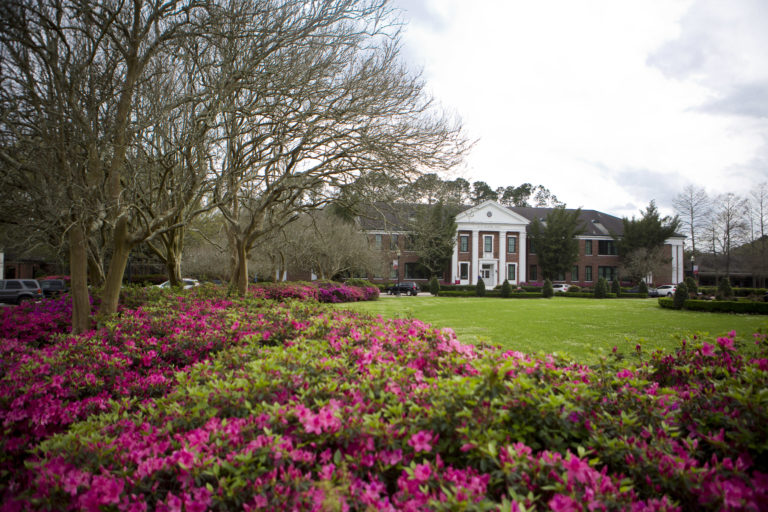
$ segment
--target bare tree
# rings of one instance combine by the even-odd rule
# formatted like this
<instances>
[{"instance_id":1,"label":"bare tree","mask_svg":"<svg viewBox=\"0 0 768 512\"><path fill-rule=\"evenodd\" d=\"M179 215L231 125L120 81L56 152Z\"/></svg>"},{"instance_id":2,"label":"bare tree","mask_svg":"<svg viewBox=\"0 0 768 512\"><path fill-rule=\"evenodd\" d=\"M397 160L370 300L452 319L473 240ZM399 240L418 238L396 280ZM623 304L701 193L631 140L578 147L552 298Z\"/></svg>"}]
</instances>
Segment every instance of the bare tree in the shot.
<instances>
[{"instance_id":1,"label":"bare tree","mask_svg":"<svg viewBox=\"0 0 768 512\"><path fill-rule=\"evenodd\" d=\"M87 0L8 0L0 5L0 49L5 64L2 68L4 127L15 141L34 140L29 150L44 149L52 155L51 165L43 171L58 179L67 199L64 203L66 225L63 231L69 233L70 267L73 301L73 328L76 332L87 328L89 310L87 284L89 234L107 225L111 258L102 297L101 314L110 314L116 310L119 291L128 256L132 247L156 233L175 212L167 212L157 220L135 224L138 208L125 189L131 177L127 159L137 119L135 108L136 93L157 55L198 29L199 15L207 14L198 2L159 2L148 0L91 2ZM3 157L18 172L29 172L32 160L28 154L24 162Z\"/></svg>"},{"instance_id":2,"label":"bare tree","mask_svg":"<svg viewBox=\"0 0 768 512\"><path fill-rule=\"evenodd\" d=\"M711 216L712 204L706 192L703 188L687 185L681 193L676 196L673 201L673 207L680 220L682 226L690 237L692 254L696 255L696 241L702 237L702 233L706 230L707 224Z\"/></svg>"},{"instance_id":3,"label":"bare tree","mask_svg":"<svg viewBox=\"0 0 768 512\"><path fill-rule=\"evenodd\" d=\"M746 240L748 231L747 217L748 205L747 200L732 193L728 193L717 196L714 200L713 221L710 227L712 247L720 252L725 258L725 276L730 277L732 250Z\"/></svg>"},{"instance_id":4,"label":"bare tree","mask_svg":"<svg viewBox=\"0 0 768 512\"><path fill-rule=\"evenodd\" d=\"M756 286L764 286L765 282L765 278L768 273L768 234L765 232L768 227L768 183L764 182L758 185L752 191L749 198L750 214L749 218L750 226L750 252L749 257L753 275L753 281Z\"/></svg>"},{"instance_id":5,"label":"bare tree","mask_svg":"<svg viewBox=\"0 0 768 512\"><path fill-rule=\"evenodd\" d=\"M264 2L273 8L250 13L239 4L227 25L227 33L265 32L265 27L278 26L281 38L266 48L262 39L222 38L221 61L228 74L249 76L227 98L221 117L221 159L213 169L218 174L214 197L226 221L232 255L232 285L242 294L246 292L248 254L270 231L279 230L305 212L326 205L365 172L408 175L430 168L450 168L461 159L465 143L458 126L435 114L432 105L424 96L422 82L398 62L399 26L384 0L360 2L334 0L318 3L308 10L304 1Z\"/></svg>"}]
</instances>

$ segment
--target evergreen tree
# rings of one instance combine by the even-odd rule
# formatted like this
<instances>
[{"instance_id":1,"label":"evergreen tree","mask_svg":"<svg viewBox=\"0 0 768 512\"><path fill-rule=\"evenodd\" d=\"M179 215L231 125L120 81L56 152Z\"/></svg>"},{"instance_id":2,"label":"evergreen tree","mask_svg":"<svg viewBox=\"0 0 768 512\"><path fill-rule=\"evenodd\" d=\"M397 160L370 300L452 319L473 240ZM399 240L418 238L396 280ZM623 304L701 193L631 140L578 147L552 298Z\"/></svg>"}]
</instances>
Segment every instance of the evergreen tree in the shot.
<instances>
[{"instance_id":1,"label":"evergreen tree","mask_svg":"<svg viewBox=\"0 0 768 512\"><path fill-rule=\"evenodd\" d=\"M545 279L542 290L542 295L546 298L550 298L554 296L554 291L552 283L549 279Z\"/></svg>"},{"instance_id":2,"label":"evergreen tree","mask_svg":"<svg viewBox=\"0 0 768 512\"><path fill-rule=\"evenodd\" d=\"M618 279L614 279L611 284L611 292L615 294L616 294L617 297L620 297L621 293L621 289L619 280Z\"/></svg>"},{"instance_id":3,"label":"evergreen tree","mask_svg":"<svg viewBox=\"0 0 768 512\"><path fill-rule=\"evenodd\" d=\"M638 292L641 297L647 297L648 295L648 287L645 281L640 281L638 288Z\"/></svg>"},{"instance_id":4,"label":"evergreen tree","mask_svg":"<svg viewBox=\"0 0 768 512\"><path fill-rule=\"evenodd\" d=\"M434 296L438 296L439 295L440 287L438 280L436 276L432 276L432 277L429 282L429 289L430 293Z\"/></svg>"},{"instance_id":5,"label":"evergreen tree","mask_svg":"<svg viewBox=\"0 0 768 512\"><path fill-rule=\"evenodd\" d=\"M689 294L690 294L695 297L698 293L698 286L696 282L692 277L689 276L685 278L685 283Z\"/></svg>"},{"instance_id":6,"label":"evergreen tree","mask_svg":"<svg viewBox=\"0 0 768 512\"><path fill-rule=\"evenodd\" d=\"M617 251L623 262L622 269L622 275L637 281L644 279L658 267L669 260L663 256L663 249L665 241L676 233L680 225L679 217L661 217L654 201L651 201L639 220L634 217L631 219L623 218L623 232L622 236L614 235Z\"/></svg>"},{"instance_id":7,"label":"evergreen tree","mask_svg":"<svg viewBox=\"0 0 768 512\"><path fill-rule=\"evenodd\" d=\"M484 297L486 293L486 289L485 284L483 280L479 278L476 287L476 295L479 297Z\"/></svg>"},{"instance_id":8,"label":"evergreen tree","mask_svg":"<svg viewBox=\"0 0 768 512\"><path fill-rule=\"evenodd\" d=\"M511 294L511 287L508 281L508 280L505 279L501 287L500 295L504 298L508 298Z\"/></svg>"},{"instance_id":9,"label":"evergreen tree","mask_svg":"<svg viewBox=\"0 0 768 512\"><path fill-rule=\"evenodd\" d=\"M417 209L411 226L413 250L418 257L419 265L431 276L440 274L447 265L449 265L455 243L457 226L455 222L455 217L458 210L456 206L439 201L433 205L422 205Z\"/></svg>"},{"instance_id":10,"label":"evergreen tree","mask_svg":"<svg viewBox=\"0 0 768 512\"><path fill-rule=\"evenodd\" d=\"M677 285L675 293L673 297L673 304L676 309L682 309L684 306L685 300L688 299L688 290L685 283L682 282Z\"/></svg>"},{"instance_id":11,"label":"evergreen tree","mask_svg":"<svg viewBox=\"0 0 768 512\"><path fill-rule=\"evenodd\" d=\"M595 287L594 294L594 298L606 298L608 291L608 285L606 280L604 277L600 277Z\"/></svg>"},{"instance_id":12,"label":"evergreen tree","mask_svg":"<svg viewBox=\"0 0 768 512\"><path fill-rule=\"evenodd\" d=\"M728 277L722 277L718 285L718 288L716 296L716 300L730 300L733 296L733 290L731 286L730 281Z\"/></svg>"},{"instance_id":13,"label":"evergreen tree","mask_svg":"<svg viewBox=\"0 0 768 512\"><path fill-rule=\"evenodd\" d=\"M558 275L570 271L573 265L578 260L578 241L575 237L584 232L584 225L580 219L581 209L567 211L564 206L552 209L543 222L539 219L535 219L529 226L528 236L535 248L539 263L542 268L542 274L545 279L554 279Z\"/></svg>"}]
</instances>

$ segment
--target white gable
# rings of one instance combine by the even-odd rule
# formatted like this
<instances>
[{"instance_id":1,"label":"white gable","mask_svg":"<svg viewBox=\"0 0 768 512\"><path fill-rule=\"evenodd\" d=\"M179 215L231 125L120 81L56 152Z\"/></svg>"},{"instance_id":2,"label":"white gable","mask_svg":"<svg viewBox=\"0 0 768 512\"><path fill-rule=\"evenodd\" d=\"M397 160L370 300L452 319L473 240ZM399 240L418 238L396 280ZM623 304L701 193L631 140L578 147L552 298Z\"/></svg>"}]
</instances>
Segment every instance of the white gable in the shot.
<instances>
[{"instance_id":1,"label":"white gable","mask_svg":"<svg viewBox=\"0 0 768 512\"><path fill-rule=\"evenodd\" d=\"M525 226L530 223L526 218L504 207L493 201L489 200L460 213L456 217L456 222L460 230L463 224L482 225L520 225Z\"/></svg>"}]
</instances>

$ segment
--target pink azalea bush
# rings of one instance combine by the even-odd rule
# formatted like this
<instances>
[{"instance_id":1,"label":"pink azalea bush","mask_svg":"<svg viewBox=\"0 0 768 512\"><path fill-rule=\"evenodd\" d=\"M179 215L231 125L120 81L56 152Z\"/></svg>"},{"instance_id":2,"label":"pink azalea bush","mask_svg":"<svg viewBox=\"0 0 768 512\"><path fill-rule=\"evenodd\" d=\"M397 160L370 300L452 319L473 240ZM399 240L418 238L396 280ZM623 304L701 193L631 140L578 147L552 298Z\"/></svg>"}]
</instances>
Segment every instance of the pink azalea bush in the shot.
<instances>
[{"instance_id":1,"label":"pink azalea bush","mask_svg":"<svg viewBox=\"0 0 768 512\"><path fill-rule=\"evenodd\" d=\"M534 356L463 345L450 330L439 331L416 320L386 320L326 309L315 303L232 300L189 295L170 298L129 311L101 330L36 349L12 340L4 341L2 363L4 450L7 471L2 478L3 509L112 510L485 510L768 510L768 343L762 334L746 341L733 333L713 339L687 338L676 353L641 354L633 365L616 355L591 368L554 356Z\"/></svg>"}]
</instances>

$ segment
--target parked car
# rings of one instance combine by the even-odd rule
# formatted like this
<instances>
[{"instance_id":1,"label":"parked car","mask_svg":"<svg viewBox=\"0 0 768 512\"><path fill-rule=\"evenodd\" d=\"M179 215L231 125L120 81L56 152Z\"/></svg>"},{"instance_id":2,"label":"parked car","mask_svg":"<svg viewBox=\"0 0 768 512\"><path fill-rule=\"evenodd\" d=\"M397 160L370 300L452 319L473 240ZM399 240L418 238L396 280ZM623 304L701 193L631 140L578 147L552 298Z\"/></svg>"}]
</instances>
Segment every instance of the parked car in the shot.
<instances>
[{"instance_id":1,"label":"parked car","mask_svg":"<svg viewBox=\"0 0 768 512\"><path fill-rule=\"evenodd\" d=\"M183 289L190 289L197 286L201 286L198 280L190 278L183 278L182 281L183 285ZM157 286L161 288L170 288L170 281L166 281Z\"/></svg>"},{"instance_id":2,"label":"parked car","mask_svg":"<svg viewBox=\"0 0 768 512\"><path fill-rule=\"evenodd\" d=\"M10 279L6 280L0 280L0 302L19 304L27 300L41 299L43 296L43 292L38 281L33 279Z\"/></svg>"},{"instance_id":3,"label":"parked car","mask_svg":"<svg viewBox=\"0 0 768 512\"><path fill-rule=\"evenodd\" d=\"M571 285L564 283L556 283L552 285L554 292L567 292L569 289Z\"/></svg>"},{"instance_id":4,"label":"parked car","mask_svg":"<svg viewBox=\"0 0 768 512\"><path fill-rule=\"evenodd\" d=\"M63 279L45 279L39 281L44 297L56 297L60 295L69 291L69 288L66 281Z\"/></svg>"},{"instance_id":5,"label":"parked car","mask_svg":"<svg viewBox=\"0 0 768 512\"><path fill-rule=\"evenodd\" d=\"M655 297L669 297L674 296L676 289L676 285L670 284L667 284L657 287L652 294L649 288L649 295Z\"/></svg>"},{"instance_id":6,"label":"parked car","mask_svg":"<svg viewBox=\"0 0 768 512\"><path fill-rule=\"evenodd\" d=\"M386 290L388 294L392 295L398 293L405 294L409 294L415 296L419 293L420 289L416 283L412 282L402 282L391 286Z\"/></svg>"}]
</instances>

